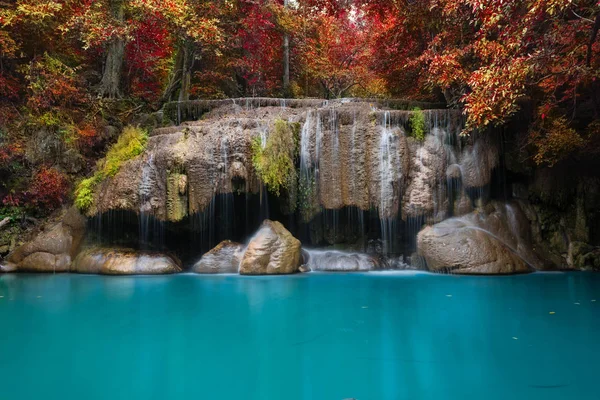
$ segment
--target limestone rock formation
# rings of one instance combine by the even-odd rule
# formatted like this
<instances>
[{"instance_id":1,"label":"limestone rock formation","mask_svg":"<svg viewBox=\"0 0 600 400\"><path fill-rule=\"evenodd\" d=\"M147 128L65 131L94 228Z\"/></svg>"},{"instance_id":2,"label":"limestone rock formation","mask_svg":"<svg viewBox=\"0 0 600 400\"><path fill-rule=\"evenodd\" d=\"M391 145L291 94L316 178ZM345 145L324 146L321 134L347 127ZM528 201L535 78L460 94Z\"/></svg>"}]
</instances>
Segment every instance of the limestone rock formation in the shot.
<instances>
[{"instance_id":1,"label":"limestone rock formation","mask_svg":"<svg viewBox=\"0 0 600 400\"><path fill-rule=\"evenodd\" d=\"M36 236L29 242L18 248L8 256L8 261L16 266L16 270L20 271L39 272L68 272L73 258L75 256L85 234L86 219L73 207L68 210L60 221L46 228Z\"/></svg>"},{"instance_id":2,"label":"limestone rock formation","mask_svg":"<svg viewBox=\"0 0 600 400\"><path fill-rule=\"evenodd\" d=\"M463 217L448 219L435 225L427 227L419 232L417 240L418 254L426 259L428 270L466 274L504 274L530 272L536 269L543 269L543 265L537 255L532 249L529 231L529 223L516 204L490 203L486 209L476 211Z\"/></svg>"},{"instance_id":3,"label":"limestone rock formation","mask_svg":"<svg viewBox=\"0 0 600 400\"><path fill-rule=\"evenodd\" d=\"M245 247L244 245L227 240L218 244L215 248L204 254L200 260L192 267L191 271L194 272L203 274L220 273L238 273Z\"/></svg>"},{"instance_id":4,"label":"limestone rock formation","mask_svg":"<svg viewBox=\"0 0 600 400\"><path fill-rule=\"evenodd\" d=\"M298 196L299 212L306 223L323 209L337 210L347 206L364 210L377 209L381 219L428 216L439 222L448 207L446 196L446 181L451 178L461 183L461 187L481 187L490 182L492 169L498 164L498 153L494 143L486 137L478 138L464 145L458 138L460 113L454 110L422 110L429 127L423 143L409 137L405 129L413 112L375 108L371 102L299 102L275 108L271 100L258 108L246 107L238 101L231 101L203 115L201 120L172 127L158 128L153 131L143 155L124 164L118 174L99 186L91 214L117 209L150 213L159 220L176 222L194 214L205 212L216 195L236 192L259 193L261 186L252 162L252 142L267 139L277 118L301 126L298 141L300 162Z\"/></svg>"},{"instance_id":5,"label":"limestone rock formation","mask_svg":"<svg viewBox=\"0 0 600 400\"><path fill-rule=\"evenodd\" d=\"M169 274L181 272L180 263L172 257L164 254L139 251L128 249L94 248L90 248L80 252L74 261L70 270L73 272L91 274L122 275L136 275Z\"/></svg>"},{"instance_id":6,"label":"limestone rock formation","mask_svg":"<svg viewBox=\"0 0 600 400\"><path fill-rule=\"evenodd\" d=\"M280 223L276 221L265 220L260 228L253 237L247 247L240 264L240 274L250 275L271 274L289 274L298 272L301 262L301 243Z\"/></svg>"},{"instance_id":7,"label":"limestone rock formation","mask_svg":"<svg viewBox=\"0 0 600 400\"><path fill-rule=\"evenodd\" d=\"M347 272L354 271L369 271L383 269L384 265L379 259L369 255L361 253L353 253L331 250L310 250L306 251L308 260L305 260L305 264L309 267L311 271L343 271Z\"/></svg>"}]
</instances>

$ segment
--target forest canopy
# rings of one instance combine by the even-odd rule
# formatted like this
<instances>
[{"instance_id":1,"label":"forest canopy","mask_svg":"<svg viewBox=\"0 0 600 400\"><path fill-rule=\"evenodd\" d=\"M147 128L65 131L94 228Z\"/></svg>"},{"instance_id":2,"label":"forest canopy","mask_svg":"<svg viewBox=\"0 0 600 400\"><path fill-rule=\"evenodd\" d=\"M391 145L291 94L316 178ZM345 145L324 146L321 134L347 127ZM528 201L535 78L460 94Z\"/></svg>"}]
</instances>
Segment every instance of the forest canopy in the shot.
<instances>
[{"instance_id":1,"label":"forest canopy","mask_svg":"<svg viewBox=\"0 0 600 400\"><path fill-rule=\"evenodd\" d=\"M124 125L132 114L157 110L168 101L254 96L335 98L340 97L393 97L446 103L449 107L462 109L466 116L465 135L504 124L521 111L527 109L532 162L550 166L579 151L594 151L600 132L600 39L600 2L596 0L127 0L0 0L0 202L0 207L33 207L40 203L40 193L51 194L44 202L53 206L65 201L68 182L89 172L108 145L115 140L110 127Z\"/></svg>"}]
</instances>

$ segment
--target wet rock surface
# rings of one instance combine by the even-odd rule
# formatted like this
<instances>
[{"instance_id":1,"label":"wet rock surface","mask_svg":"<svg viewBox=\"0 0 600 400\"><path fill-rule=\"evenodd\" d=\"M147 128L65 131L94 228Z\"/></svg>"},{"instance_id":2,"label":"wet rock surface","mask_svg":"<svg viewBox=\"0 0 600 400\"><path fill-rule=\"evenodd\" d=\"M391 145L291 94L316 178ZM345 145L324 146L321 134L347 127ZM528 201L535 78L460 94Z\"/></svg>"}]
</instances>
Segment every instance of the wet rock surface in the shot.
<instances>
[{"instance_id":1,"label":"wet rock surface","mask_svg":"<svg viewBox=\"0 0 600 400\"><path fill-rule=\"evenodd\" d=\"M326 105L321 102L299 102L293 106L249 108L232 101L204 115L201 121L186 122L179 126L156 129L151 135L145 153L140 157L125 163L117 175L100 186L90 214L118 209L148 212L162 221L178 221L207 209L215 195L232 193L236 191L258 194L262 188L252 162L252 142L267 139L278 118L300 127L298 142L300 162L298 195L302 198L298 212L307 223L320 209L337 210L346 207L355 207L361 210L376 208L381 219L416 217L424 215L436 216L447 207L446 190L447 174L467 186L488 184L491 178L491 170L497 165L498 153L484 138L460 146L457 136L460 131L460 113L453 110L422 110L429 126L428 133L422 142L413 139L405 129L413 112L375 108L372 103L350 102L331 102Z\"/></svg>"},{"instance_id":2,"label":"wet rock surface","mask_svg":"<svg viewBox=\"0 0 600 400\"><path fill-rule=\"evenodd\" d=\"M265 220L263 224L250 241L243 256L240 266L240 274L252 275L271 274L289 274L298 272L301 262L301 243L280 223L276 221Z\"/></svg>"},{"instance_id":3,"label":"wet rock surface","mask_svg":"<svg viewBox=\"0 0 600 400\"><path fill-rule=\"evenodd\" d=\"M141 275L170 274L177 273L182 271L179 261L175 259L171 256L159 253L139 251L131 249L96 248L83 249L78 255L70 268L71 272L90 274L123 275Z\"/></svg>"},{"instance_id":4,"label":"wet rock surface","mask_svg":"<svg viewBox=\"0 0 600 400\"><path fill-rule=\"evenodd\" d=\"M8 260L13 266L7 269L15 270L15 264L17 271L30 272L65 272L69 271L72 261L77 252L85 234L86 222L84 217L73 207L68 210L59 222L46 227L29 242L18 248L14 252L9 255Z\"/></svg>"},{"instance_id":5,"label":"wet rock surface","mask_svg":"<svg viewBox=\"0 0 600 400\"><path fill-rule=\"evenodd\" d=\"M429 270L433 271L466 274L506 274L531 272L537 269L543 269L543 264L537 255L532 250L529 231L529 222L516 204L490 203L486 210L478 210L461 218L452 218L426 228L419 232L417 240L418 254L425 259Z\"/></svg>"},{"instance_id":6,"label":"wet rock surface","mask_svg":"<svg viewBox=\"0 0 600 400\"><path fill-rule=\"evenodd\" d=\"M242 244L227 240L222 242L210 251L204 254L200 260L192 267L191 271L197 273L205 274L220 273L238 273L245 248Z\"/></svg>"}]
</instances>

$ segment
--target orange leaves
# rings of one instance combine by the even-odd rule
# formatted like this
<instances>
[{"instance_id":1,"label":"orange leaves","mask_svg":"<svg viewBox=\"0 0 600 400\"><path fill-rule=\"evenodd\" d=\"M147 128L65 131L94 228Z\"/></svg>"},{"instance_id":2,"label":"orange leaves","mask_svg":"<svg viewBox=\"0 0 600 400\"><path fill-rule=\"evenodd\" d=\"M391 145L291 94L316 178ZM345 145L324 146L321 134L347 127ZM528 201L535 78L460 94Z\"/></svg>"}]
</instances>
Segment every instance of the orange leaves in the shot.
<instances>
[{"instance_id":1,"label":"orange leaves","mask_svg":"<svg viewBox=\"0 0 600 400\"><path fill-rule=\"evenodd\" d=\"M198 0L131 0L130 5L136 12L144 14L152 14L161 18L170 25L171 31L186 35L194 40L203 44L214 44L222 41L222 33L218 26L219 20L211 15L211 11L210 2Z\"/></svg>"},{"instance_id":2,"label":"orange leaves","mask_svg":"<svg viewBox=\"0 0 600 400\"><path fill-rule=\"evenodd\" d=\"M457 84L460 84L468 79L468 73L461 64L460 59L461 55L457 52L453 53L448 52L442 55L433 55L430 60L428 70L431 81L437 86L446 87L450 87Z\"/></svg>"},{"instance_id":3,"label":"orange leaves","mask_svg":"<svg viewBox=\"0 0 600 400\"><path fill-rule=\"evenodd\" d=\"M466 131L491 125L499 125L518 110L517 100L524 96L525 82L529 72L526 58L516 58L505 64L494 64L480 68L471 74L468 83L471 90L463 99L468 117Z\"/></svg>"},{"instance_id":4,"label":"orange leaves","mask_svg":"<svg viewBox=\"0 0 600 400\"><path fill-rule=\"evenodd\" d=\"M372 58L371 33L365 26L360 26L347 15L338 17L323 15L315 18L312 30L303 43L302 52L303 65L308 75L318 81L327 92L328 96L339 97L355 86L360 86L365 90L370 86L376 88L378 84L370 85L377 78L369 67Z\"/></svg>"},{"instance_id":5,"label":"orange leaves","mask_svg":"<svg viewBox=\"0 0 600 400\"><path fill-rule=\"evenodd\" d=\"M66 108L87 101L83 90L78 81L78 77L75 69L69 67L56 58L49 56L47 53L32 62L24 71L28 82L29 97L27 105L37 113L42 113L55 107Z\"/></svg>"}]
</instances>

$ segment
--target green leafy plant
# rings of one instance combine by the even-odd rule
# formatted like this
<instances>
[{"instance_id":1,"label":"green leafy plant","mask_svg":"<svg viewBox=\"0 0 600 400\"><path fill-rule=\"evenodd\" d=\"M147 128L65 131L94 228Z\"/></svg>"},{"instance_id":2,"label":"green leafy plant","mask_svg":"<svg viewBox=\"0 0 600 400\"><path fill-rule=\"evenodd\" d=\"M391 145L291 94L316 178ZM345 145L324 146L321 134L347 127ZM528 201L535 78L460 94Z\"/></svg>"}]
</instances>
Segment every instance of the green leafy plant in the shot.
<instances>
[{"instance_id":1,"label":"green leafy plant","mask_svg":"<svg viewBox=\"0 0 600 400\"><path fill-rule=\"evenodd\" d=\"M280 195L281 190L290 188L296 178L296 171L294 165L294 158L297 151L297 140L295 140L295 132L294 125L287 122L281 119L275 121L274 128L268 137L264 145L260 137L255 137L252 142L252 159L253 165L262 181L273 194Z\"/></svg>"},{"instance_id":2,"label":"green leafy plant","mask_svg":"<svg viewBox=\"0 0 600 400\"><path fill-rule=\"evenodd\" d=\"M411 111L413 111L409 120L410 132L410 136L414 138L419 141L424 141L426 132L425 125L425 117L423 112L420 108L416 107Z\"/></svg>"},{"instance_id":3,"label":"green leafy plant","mask_svg":"<svg viewBox=\"0 0 600 400\"><path fill-rule=\"evenodd\" d=\"M90 208L93 204L95 187L106 178L115 176L119 171L123 163L134 158L142 153L145 149L148 139L148 135L146 131L138 127L127 126L124 130L115 144L108 151L104 160L99 161L97 170L92 177L82 180L79 184L75 192L75 204L80 210L84 211Z\"/></svg>"}]
</instances>

